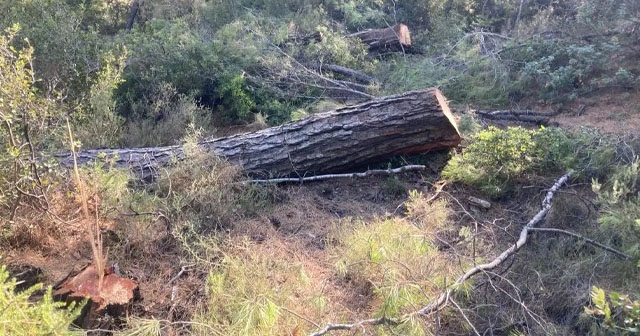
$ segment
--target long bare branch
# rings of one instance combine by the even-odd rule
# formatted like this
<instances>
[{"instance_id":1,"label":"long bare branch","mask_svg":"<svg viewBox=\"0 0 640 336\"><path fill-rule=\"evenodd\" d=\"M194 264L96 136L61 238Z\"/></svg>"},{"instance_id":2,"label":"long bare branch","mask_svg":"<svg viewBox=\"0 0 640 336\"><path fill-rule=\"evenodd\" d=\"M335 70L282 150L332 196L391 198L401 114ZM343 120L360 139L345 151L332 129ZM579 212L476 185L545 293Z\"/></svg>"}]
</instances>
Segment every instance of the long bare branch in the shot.
<instances>
[{"instance_id":1,"label":"long bare branch","mask_svg":"<svg viewBox=\"0 0 640 336\"><path fill-rule=\"evenodd\" d=\"M376 175L391 175L409 171L420 171L428 169L425 165L407 165L392 169L388 169L368 170L364 172L356 173L330 174L312 176L295 178L285 178L259 179L249 180L241 182L242 184L255 183L270 183L274 184L292 182L308 182L332 179L349 178L366 177Z\"/></svg>"},{"instance_id":2,"label":"long bare branch","mask_svg":"<svg viewBox=\"0 0 640 336\"><path fill-rule=\"evenodd\" d=\"M327 324L324 328L314 333L310 334L310 336L319 336L324 335L332 331L341 330L351 330L367 326L386 325L394 325L398 323L398 321L393 319L385 318L379 318L373 319L362 320L358 322L351 324L335 324L331 323Z\"/></svg>"},{"instance_id":3,"label":"long bare branch","mask_svg":"<svg viewBox=\"0 0 640 336\"><path fill-rule=\"evenodd\" d=\"M427 315L438 311L444 307L450 300L451 295L458 286L476 275L488 271L497 267L514 254L527 243L528 234L545 218L551 208L553 198L555 194L567 181L571 177L571 172L568 172L556 180L549 190L542 202L540 211L525 225L520 233L519 238L516 242L490 262L476 266L470 269L462 275L452 284L434 301L430 304L418 310L408 314L398 319L383 318L364 320L350 324L335 324L329 323L324 328L313 333L309 336L321 336L336 330L351 330L369 325L396 324L413 316L418 315Z\"/></svg>"},{"instance_id":4,"label":"long bare branch","mask_svg":"<svg viewBox=\"0 0 640 336\"><path fill-rule=\"evenodd\" d=\"M542 200L542 208L525 226L520 233L519 238L516 243L504 251L491 262L475 266L461 276L433 303L414 313L415 314L426 315L436 310L445 303L447 299L453 292L455 288L478 273L490 270L497 267L509 257L513 255L526 243L530 229L534 227L545 218L551 207L551 202L555 193L569 178L572 173L568 172L557 180L547 193L546 197Z\"/></svg>"}]
</instances>

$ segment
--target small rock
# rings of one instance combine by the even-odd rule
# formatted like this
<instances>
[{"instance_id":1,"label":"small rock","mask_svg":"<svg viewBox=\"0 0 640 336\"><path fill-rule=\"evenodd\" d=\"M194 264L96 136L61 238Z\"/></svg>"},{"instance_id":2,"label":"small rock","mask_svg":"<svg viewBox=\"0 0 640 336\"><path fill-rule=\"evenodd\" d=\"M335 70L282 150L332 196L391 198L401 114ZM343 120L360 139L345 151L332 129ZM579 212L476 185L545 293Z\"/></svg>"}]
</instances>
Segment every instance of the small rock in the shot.
<instances>
[{"instance_id":1,"label":"small rock","mask_svg":"<svg viewBox=\"0 0 640 336\"><path fill-rule=\"evenodd\" d=\"M473 197L469 196L471 197L468 197L468 200L470 204L484 209L488 209L491 208L492 204L490 202L479 198Z\"/></svg>"}]
</instances>

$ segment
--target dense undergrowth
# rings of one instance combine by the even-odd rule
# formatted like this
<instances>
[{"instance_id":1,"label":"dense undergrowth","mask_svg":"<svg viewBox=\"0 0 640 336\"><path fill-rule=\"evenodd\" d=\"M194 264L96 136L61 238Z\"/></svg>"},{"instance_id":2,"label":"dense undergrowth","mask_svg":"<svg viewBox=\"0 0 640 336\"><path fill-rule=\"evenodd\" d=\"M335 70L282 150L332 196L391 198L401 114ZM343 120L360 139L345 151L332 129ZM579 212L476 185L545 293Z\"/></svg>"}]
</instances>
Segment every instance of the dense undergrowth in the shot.
<instances>
[{"instance_id":1,"label":"dense undergrowth","mask_svg":"<svg viewBox=\"0 0 640 336\"><path fill-rule=\"evenodd\" d=\"M60 242L79 241L69 249L86 250L86 227L101 227L107 256L146 285L150 297L158 296L158 312L144 311L114 324L121 335L199 334L213 335L301 335L320 329L323 325L383 316L395 322L366 329L378 335L471 334L634 334L639 329L640 213L638 140L632 136L613 136L588 128L482 128L470 114L462 118L467 143L461 152L452 154L440 177L455 186L437 194L406 185L400 176L381 181L380 190L396 203L388 214L340 216L322 222L322 232L283 231L272 214L279 205L292 204L305 213L304 201L286 195L285 188L247 183L241 169L199 150L195 142L235 124L254 129L278 124L363 99L326 86L328 80L346 80L339 75L310 71L315 63L346 66L378 79L364 93L373 96L438 86L453 103L479 108L568 103L605 90L627 94L639 91L638 46L638 2L633 0L581 1L262 1L142 1L8 0L0 3L0 180L0 246L6 253L32 249L44 255L61 255ZM598 241L631 257L625 261L576 237L539 231L511 263L455 288L454 305L426 318L410 314L428 304L468 268L492 258L512 242L551 180L567 171L574 171L569 190L558 194L545 225ZM72 326L80 305L63 308L38 286L19 293L3 267L0 271L0 334L83 334ZM81 167L77 181L48 155L69 148L101 148L119 146L155 146L182 143L187 157L162 171L153 183L140 183L130 172L114 169L109 158ZM345 35L362 29L384 27L399 21L412 29L413 48L405 53L375 54ZM192 269L181 290L192 290L178 299L165 293L172 275L161 271L180 265ZM495 206L488 213L467 206L463 198L469 195L490 198ZM290 38L321 31L324 40L303 44ZM131 4L140 7L131 21Z\"/></svg>"}]
</instances>

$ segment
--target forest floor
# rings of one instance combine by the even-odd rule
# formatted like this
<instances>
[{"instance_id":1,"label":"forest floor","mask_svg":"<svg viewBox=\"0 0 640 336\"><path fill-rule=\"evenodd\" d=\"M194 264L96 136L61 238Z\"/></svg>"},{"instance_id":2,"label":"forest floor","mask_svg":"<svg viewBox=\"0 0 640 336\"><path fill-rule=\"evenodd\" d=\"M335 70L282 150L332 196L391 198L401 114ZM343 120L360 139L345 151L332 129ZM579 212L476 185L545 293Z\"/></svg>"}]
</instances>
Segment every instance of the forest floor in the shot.
<instances>
[{"instance_id":1,"label":"forest floor","mask_svg":"<svg viewBox=\"0 0 640 336\"><path fill-rule=\"evenodd\" d=\"M276 188L276 202L266 210L236 223L227 229L229 239L261 255L288 263L302 265L315 286L321 287L329 309L318 323L364 319L373 316L372 307L377 305L370 287L361 283L346 281L336 274L335 263L336 255L325 245L339 225L351 225L353 219L368 221L378 218L390 219L407 217L405 203L411 190L419 191L428 196L434 195L437 172L403 173L395 177L375 177L329 181L318 183L283 185ZM117 225L126 225L127 221L120 223L104 223L103 228L105 244L118 254L109 253L107 264L118 263L122 274L139 282L141 299L133 305L134 316L171 321L191 320L193 314L206 303L206 280L209 271L200 265L185 268L186 272L180 273L182 267L190 265L177 251L176 244L161 220L143 229L148 237L139 237L143 233L123 235ZM435 232L444 257L453 260L459 252L468 250L468 245L459 234L464 226L477 231L477 237L484 243L478 247L477 255L487 259L508 245L519 229L519 223L526 222L529 216L537 211L536 207L550 181L542 183L502 202L495 202L489 211L473 207L467 200L468 196L484 197L480 192L459 186L447 186L439 197L447 200L455 225ZM29 269L37 269L42 273L30 281L41 281L48 285L59 283L91 262L91 249L82 226L78 223L47 234L39 243L23 244L22 248L3 252L3 259L14 275ZM93 328L113 328L112 321L98 321ZM124 254L121 244L127 245ZM458 272L465 271L460 264ZM447 153L435 153L440 157Z\"/></svg>"},{"instance_id":2,"label":"forest floor","mask_svg":"<svg viewBox=\"0 0 640 336\"><path fill-rule=\"evenodd\" d=\"M330 308L319 324L371 317L372 296L371 289L358 284L350 284L335 276L335 255L325 247L337 225L348 225L353 218L369 221L375 218L406 217L405 203L411 190L415 190L431 197L442 166L434 165L429 172L406 173L393 177L377 177L336 180L317 183L280 185L274 189L275 200L271 206L237 222L225 229L230 238L272 258L303 265L315 285L320 286ZM178 251L177 243L171 236L167 223L159 219L136 232L118 227L131 222L123 219L122 223L116 221L102 225L105 242L113 253L108 255L108 266L118 262L121 274L139 281L141 298L134 306L134 314L139 317L172 321L189 320L194 312L206 302L205 282L209 271L197 265L190 265ZM447 186L439 197L446 199L452 212L454 226L436 232L443 250L453 247L449 254L454 256L457 245L463 246L459 233L462 227L478 230L476 234L484 243L477 252L486 259L503 249L519 230L520 225L539 209L539 202L551 181L542 180L532 182L508 198L495 202L490 210L481 210L468 204L468 196L483 197L481 193L471 188L453 185ZM28 283L38 281L51 285L58 283L91 262L92 254L82 223L78 222L50 231L27 235L31 241L13 242L19 248L2 251L2 259L14 276L30 269L35 270L33 279L21 278ZM607 132L627 132L640 130L640 95L636 93L628 96L604 95L588 98L568 105L565 112L554 119L563 127L592 126ZM431 154L434 162L441 162L446 153Z\"/></svg>"},{"instance_id":3,"label":"forest floor","mask_svg":"<svg viewBox=\"0 0 640 336\"><path fill-rule=\"evenodd\" d=\"M553 119L563 128L573 128L582 126L595 127L607 133L615 133L638 132L640 129L640 92L629 92L625 93L607 92L603 92L599 94L583 98L565 105L564 108L565 112L560 114Z\"/></svg>"}]
</instances>

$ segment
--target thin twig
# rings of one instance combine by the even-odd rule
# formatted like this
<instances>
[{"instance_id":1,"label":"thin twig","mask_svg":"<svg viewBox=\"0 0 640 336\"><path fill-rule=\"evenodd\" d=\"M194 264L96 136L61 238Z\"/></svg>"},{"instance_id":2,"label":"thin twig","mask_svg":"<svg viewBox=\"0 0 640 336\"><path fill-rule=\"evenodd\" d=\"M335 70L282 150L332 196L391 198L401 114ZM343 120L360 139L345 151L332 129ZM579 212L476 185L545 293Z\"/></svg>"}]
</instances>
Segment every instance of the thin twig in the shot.
<instances>
[{"instance_id":1,"label":"thin twig","mask_svg":"<svg viewBox=\"0 0 640 336\"><path fill-rule=\"evenodd\" d=\"M167 282L167 285L169 285L175 281L176 280L192 267L196 265L194 264L190 264L182 266L181 270L171 279Z\"/></svg>"},{"instance_id":2,"label":"thin twig","mask_svg":"<svg viewBox=\"0 0 640 336\"><path fill-rule=\"evenodd\" d=\"M460 312L464 319L474 332L477 336L480 336L479 332L477 330L466 315L461 307L451 298L449 298L449 302L451 302L456 308Z\"/></svg>"},{"instance_id":3,"label":"thin twig","mask_svg":"<svg viewBox=\"0 0 640 336\"><path fill-rule=\"evenodd\" d=\"M337 324L329 323L322 329L314 333L310 334L310 336L319 336L327 334L331 331L340 330L351 330L364 327L365 326L388 325L395 325L400 323L396 320L385 317L381 318L362 320L358 322L351 324Z\"/></svg>"}]
</instances>

